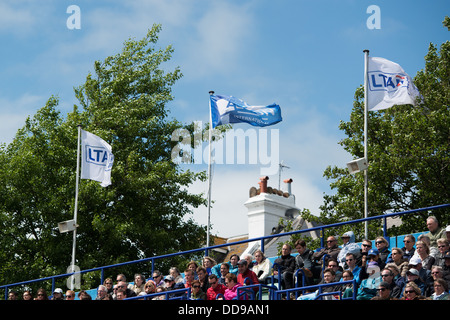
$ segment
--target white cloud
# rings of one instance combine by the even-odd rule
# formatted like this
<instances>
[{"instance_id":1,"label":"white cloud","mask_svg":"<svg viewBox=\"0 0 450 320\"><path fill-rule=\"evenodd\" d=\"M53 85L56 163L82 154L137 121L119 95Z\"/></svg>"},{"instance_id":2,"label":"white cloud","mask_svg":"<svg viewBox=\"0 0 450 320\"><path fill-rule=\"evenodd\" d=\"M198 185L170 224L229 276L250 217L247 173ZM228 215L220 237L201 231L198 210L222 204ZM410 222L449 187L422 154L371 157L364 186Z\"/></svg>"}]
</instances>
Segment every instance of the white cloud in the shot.
<instances>
[{"instance_id":1,"label":"white cloud","mask_svg":"<svg viewBox=\"0 0 450 320\"><path fill-rule=\"evenodd\" d=\"M9 100L4 98L0 98L0 143L5 143L7 144L11 142L16 134L18 129L24 126L27 117L34 114L36 109L43 106L45 102L42 97L26 93L14 100Z\"/></svg>"},{"instance_id":2,"label":"white cloud","mask_svg":"<svg viewBox=\"0 0 450 320\"><path fill-rule=\"evenodd\" d=\"M22 35L32 30L36 22L37 17L36 13L32 11L31 5L25 6L25 7L9 1L3 2L3 0L0 4L0 33L5 33L18 35L18 34Z\"/></svg>"},{"instance_id":3,"label":"white cloud","mask_svg":"<svg viewBox=\"0 0 450 320\"><path fill-rule=\"evenodd\" d=\"M250 36L253 31L254 18L250 13L248 6L242 6L235 5L225 2L209 2L210 8L203 11L204 13L194 25L194 30L193 34L189 36L187 45L186 54L183 65L186 72L191 78L201 77L212 73L227 74L237 69L237 61L240 55L244 53L246 46L251 45L250 40Z\"/></svg>"}]
</instances>

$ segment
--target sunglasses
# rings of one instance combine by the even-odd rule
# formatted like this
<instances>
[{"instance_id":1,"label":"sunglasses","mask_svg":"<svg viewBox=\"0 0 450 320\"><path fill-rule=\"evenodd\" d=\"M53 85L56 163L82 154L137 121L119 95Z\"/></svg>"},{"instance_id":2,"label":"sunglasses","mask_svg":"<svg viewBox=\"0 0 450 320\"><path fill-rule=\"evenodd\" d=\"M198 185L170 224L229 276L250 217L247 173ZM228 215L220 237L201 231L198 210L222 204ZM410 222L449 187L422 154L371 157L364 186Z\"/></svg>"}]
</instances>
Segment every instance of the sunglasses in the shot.
<instances>
[{"instance_id":1,"label":"sunglasses","mask_svg":"<svg viewBox=\"0 0 450 320\"><path fill-rule=\"evenodd\" d=\"M405 290L406 295L407 294L414 293L416 292L412 290Z\"/></svg>"}]
</instances>

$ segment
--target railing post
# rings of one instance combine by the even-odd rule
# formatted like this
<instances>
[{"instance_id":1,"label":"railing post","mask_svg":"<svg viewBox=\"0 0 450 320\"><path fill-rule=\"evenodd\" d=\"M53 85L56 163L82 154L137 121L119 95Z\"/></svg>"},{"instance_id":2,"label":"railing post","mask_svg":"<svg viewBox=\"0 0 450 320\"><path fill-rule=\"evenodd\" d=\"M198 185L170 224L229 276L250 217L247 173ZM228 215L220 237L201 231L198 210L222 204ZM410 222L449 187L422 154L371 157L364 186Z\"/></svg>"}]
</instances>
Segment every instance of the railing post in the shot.
<instances>
[{"instance_id":1,"label":"railing post","mask_svg":"<svg viewBox=\"0 0 450 320\"><path fill-rule=\"evenodd\" d=\"M104 278L104 268L102 268L101 271L101 279L100 280L102 281L100 281L103 286Z\"/></svg>"},{"instance_id":2,"label":"railing post","mask_svg":"<svg viewBox=\"0 0 450 320\"><path fill-rule=\"evenodd\" d=\"M320 229L321 233L321 247L322 249L325 245L324 242L325 232L323 227Z\"/></svg>"},{"instance_id":3,"label":"railing post","mask_svg":"<svg viewBox=\"0 0 450 320\"><path fill-rule=\"evenodd\" d=\"M52 295L55 289L55 277L52 277Z\"/></svg>"}]
</instances>

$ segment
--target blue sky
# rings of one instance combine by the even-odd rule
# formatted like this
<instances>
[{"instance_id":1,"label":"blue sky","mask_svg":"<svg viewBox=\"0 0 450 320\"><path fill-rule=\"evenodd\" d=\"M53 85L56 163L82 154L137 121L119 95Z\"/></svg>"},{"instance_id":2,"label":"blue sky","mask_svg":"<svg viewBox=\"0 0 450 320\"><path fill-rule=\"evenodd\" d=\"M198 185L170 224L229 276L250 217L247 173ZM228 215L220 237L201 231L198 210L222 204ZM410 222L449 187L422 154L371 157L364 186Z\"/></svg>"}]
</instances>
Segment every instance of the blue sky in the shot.
<instances>
[{"instance_id":1,"label":"blue sky","mask_svg":"<svg viewBox=\"0 0 450 320\"><path fill-rule=\"evenodd\" d=\"M370 49L370 55L397 61L412 78L423 66L430 42L438 45L449 39L449 31L441 25L450 8L449 0L417 1L385 1L343 0L339 1L263 0L238 1L184 0L97 1L77 0L1 0L0 5L0 37L2 45L0 52L0 142L9 143L28 115L33 115L51 95L59 95L61 112L66 115L77 102L72 89L83 83L95 60L101 60L120 51L124 41L131 37L141 39L154 22L163 24L159 44L162 48L172 43L175 51L167 69L179 66L184 76L173 88L174 101L170 103L171 116L181 121L208 121L208 91L213 90L218 94L233 95L255 105L280 104L284 121L270 128L279 130L279 159L291 168L282 171L282 179L293 178L292 190L299 208L308 208L316 215L324 193L330 193L329 184L322 175L327 165L344 166L351 158L337 143L344 137L338 128L339 121L349 119L355 90L363 81L363 49ZM261 165L214 165L212 196L215 203L211 212L212 232L227 237L247 233L246 209L243 204L248 198L248 188L258 185ZM70 5L77 5L81 11L81 29L67 29L66 22L71 15L65 12ZM381 29L369 29L365 23L372 14L365 12L370 5L378 5L381 13ZM202 224L206 224L207 208L199 208L192 217ZM206 193L207 183L196 183L191 190ZM269 185L278 187L278 173L270 176ZM195 171L206 169L206 165L182 165ZM250 126L234 125L245 130Z\"/></svg>"}]
</instances>

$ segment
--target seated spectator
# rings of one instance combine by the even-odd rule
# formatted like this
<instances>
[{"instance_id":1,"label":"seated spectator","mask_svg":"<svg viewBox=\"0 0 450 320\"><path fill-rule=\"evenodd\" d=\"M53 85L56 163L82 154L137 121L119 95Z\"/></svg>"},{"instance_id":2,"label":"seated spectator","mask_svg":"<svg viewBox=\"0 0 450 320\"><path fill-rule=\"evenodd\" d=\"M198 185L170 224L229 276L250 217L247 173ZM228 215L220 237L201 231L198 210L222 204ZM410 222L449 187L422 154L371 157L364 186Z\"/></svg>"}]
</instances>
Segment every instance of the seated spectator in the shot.
<instances>
[{"instance_id":1,"label":"seated spectator","mask_svg":"<svg viewBox=\"0 0 450 320\"><path fill-rule=\"evenodd\" d=\"M326 269L330 269L334 271L334 280L337 282L341 281L343 272L341 271L337 260L332 258L333 259L329 259L327 264ZM320 283L323 283L323 279L324 274L322 274L322 282Z\"/></svg>"},{"instance_id":2,"label":"seated spectator","mask_svg":"<svg viewBox=\"0 0 450 320\"><path fill-rule=\"evenodd\" d=\"M225 284L227 288L225 291L224 296L225 300L233 300L237 299L237 288L241 287L242 285L241 284L237 282L237 278L235 274L231 273L229 273L225 276L226 280L226 284ZM241 300L245 299L243 295L240 299Z\"/></svg>"},{"instance_id":3,"label":"seated spectator","mask_svg":"<svg viewBox=\"0 0 450 320\"><path fill-rule=\"evenodd\" d=\"M421 291L419 287L413 282L408 282L405 286L402 296L403 297L399 300L427 300L421 293Z\"/></svg>"},{"instance_id":4,"label":"seated spectator","mask_svg":"<svg viewBox=\"0 0 450 320\"><path fill-rule=\"evenodd\" d=\"M443 276L444 280L446 280L450 285L450 251L447 251L445 254L445 265L442 267L443 271Z\"/></svg>"},{"instance_id":5,"label":"seated spectator","mask_svg":"<svg viewBox=\"0 0 450 320\"><path fill-rule=\"evenodd\" d=\"M376 275L380 273L377 273L371 274L369 267L368 269L368 273L370 274L369 278L362 280L361 283L358 288L356 300L369 300L376 296L377 292L377 289L381 281L381 277Z\"/></svg>"},{"instance_id":6,"label":"seated spectator","mask_svg":"<svg viewBox=\"0 0 450 320\"><path fill-rule=\"evenodd\" d=\"M163 286L158 286L155 293L163 293L167 291L165 287ZM164 300L166 299L166 295L165 294L161 294L157 296L152 299L153 300Z\"/></svg>"},{"instance_id":7,"label":"seated spectator","mask_svg":"<svg viewBox=\"0 0 450 320\"><path fill-rule=\"evenodd\" d=\"M408 260L409 261L414 254L415 252L415 247L414 249L415 241L416 241L414 236L412 235L406 235L403 241L405 246L401 249L404 253L404 259Z\"/></svg>"},{"instance_id":8,"label":"seated spectator","mask_svg":"<svg viewBox=\"0 0 450 320\"><path fill-rule=\"evenodd\" d=\"M75 300L75 292L72 290L68 290L66 291L65 300ZM111 296L108 292L107 295Z\"/></svg>"},{"instance_id":9,"label":"seated spectator","mask_svg":"<svg viewBox=\"0 0 450 320\"><path fill-rule=\"evenodd\" d=\"M360 280L362 280L366 279L375 273L379 274L382 269L384 268L385 264L379 259L378 250L376 249L370 249L367 255L363 255L362 257L362 261L360 275Z\"/></svg>"},{"instance_id":10,"label":"seated spectator","mask_svg":"<svg viewBox=\"0 0 450 320\"><path fill-rule=\"evenodd\" d=\"M399 300L393 296L392 293L391 289L390 284L384 281L383 281L378 285L377 292L377 296L376 296L370 299L373 300Z\"/></svg>"},{"instance_id":11,"label":"seated spectator","mask_svg":"<svg viewBox=\"0 0 450 320\"><path fill-rule=\"evenodd\" d=\"M430 250L426 242L424 241L419 240L416 244L416 253L418 258L420 258L423 269L424 268L427 270L431 270L431 268L434 264L435 262L435 258L430 255Z\"/></svg>"},{"instance_id":12,"label":"seated spectator","mask_svg":"<svg viewBox=\"0 0 450 320\"><path fill-rule=\"evenodd\" d=\"M191 269L186 269L184 273L185 277L184 278L184 282L185 288L191 287L194 280L195 280L194 275L194 271Z\"/></svg>"},{"instance_id":13,"label":"seated spectator","mask_svg":"<svg viewBox=\"0 0 450 320\"><path fill-rule=\"evenodd\" d=\"M406 274L405 277L403 277L401 276L400 271L399 269L395 263L388 263L384 268L390 270L393 274L393 280L396 284L398 286L401 288L401 292L403 290L404 286L406 283Z\"/></svg>"},{"instance_id":14,"label":"seated spectator","mask_svg":"<svg viewBox=\"0 0 450 320\"><path fill-rule=\"evenodd\" d=\"M191 291L191 295L190 300L206 300L206 293L201 289L201 285L200 280L195 280L192 282Z\"/></svg>"},{"instance_id":15,"label":"seated spectator","mask_svg":"<svg viewBox=\"0 0 450 320\"><path fill-rule=\"evenodd\" d=\"M144 287L144 291L140 293L139 292L139 296L142 296L152 294L156 292L156 286L154 281L153 280L149 280L145 283Z\"/></svg>"},{"instance_id":16,"label":"seated spectator","mask_svg":"<svg viewBox=\"0 0 450 320\"><path fill-rule=\"evenodd\" d=\"M183 283L181 282L176 283L172 275L169 275L164 278L165 287L167 291L177 290L185 288ZM180 293L173 293L169 295L169 298L180 296L181 296L185 293L182 292Z\"/></svg>"},{"instance_id":17,"label":"seated spectator","mask_svg":"<svg viewBox=\"0 0 450 320\"><path fill-rule=\"evenodd\" d=\"M342 241L343 239L343 244L339 253L337 257L337 260L340 266L344 269L346 269L345 266L346 254L349 253L355 253L353 254L359 253L361 249L359 245L355 243L355 236L353 231L349 231L344 233L341 237Z\"/></svg>"},{"instance_id":18,"label":"seated spectator","mask_svg":"<svg viewBox=\"0 0 450 320\"><path fill-rule=\"evenodd\" d=\"M443 279L436 279L433 285L434 289L434 293L431 295L431 299L434 300L450 300L449 288L447 282Z\"/></svg>"},{"instance_id":19,"label":"seated spectator","mask_svg":"<svg viewBox=\"0 0 450 320\"><path fill-rule=\"evenodd\" d=\"M333 236L327 237L327 246L319 251L318 252L314 252L312 256L312 260L314 264L312 272L315 279L319 279L321 274L323 265L322 266L324 255L325 257L325 265L329 264L328 263L328 259L333 258L337 260L337 257L341 249L338 247L336 238Z\"/></svg>"},{"instance_id":20,"label":"seated spectator","mask_svg":"<svg viewBox=\"0 0 450 320\"><path fill-rule=\"evenodd\" d=\"M428 246L430 251L429 253L432 257L436 257L439 253L438 247L432 247L431 244L430 237L425 234L421 234L418 238L418 240L423 242ZM417 249L415 252L415 256L418 256ZM417 243L416 241L416 245L417 247Z\"/></svg>"},{"instance_id":21,"label":"seated spectator","mask_svg":"<svg viewBox=\"0 0 450 320\"><path fill-rule=\"evenodd\" d=\"M169 269L169 273L174 279L175 283L184 283L184 280L178 268L176 267L172 267Z\"/></svg>"},{"instance_id":22,"label":"seated spectator","mask_svg":"<svg viewBox=\"0 0 450 320\"><path fill-rule=\"evenodd\" d=\"M92 300L92 297L85 291L87 290L81 290L78 294L79 301L80 300Z\"/></svg>"},{"instance_id":23,"label":"seated spectator","mask_svg":"<svg viewBox=\"0 0 450 320\"><path fill-rule=\"evenodd\" d=\"M445 253L450 250L449 242L448 240L444 238L441 238L437 240L437 244L439 252L436 256L435 259L435 264L439 266L444 266L445 264Z\"/></svg>"},{"instance_id":24,"label":"seated spectator","mask_svg":"<svg viewBox=\"0 0 450 320\"><path fill-rule=\"evenodd\" d=\"M214 275L215 273L218 278L222 277L221 276L221 266L224 264L228 264L229 268L229 273L234 273L236 276L238 273L237 262L240 260L238 255L236 254L232 254L230 258L230 261L215 265L212 269L211 271Z\"/></svg>"},{"instance_id":25,"label":"seated spectator","mask_svg":"<svg viewBox=\"0 0 450 320\"><path fill-rule=\"evenodd\" d=\"M216 261L212 258L208 256L205 256L203 259L202 265L206 270L208 275L210 275L212 272L212 268L216 265Z\"/></svg>"},{"instance_id":26,"label":"seated spectator","mask_svg":"<svg viewBox=\"0 0 450 320\"><path fill-rule=\"evenodd\" d=\"M383 263L383 267L379 267L381 268L384 268L385 263L386 265L387 258L389 255L390 254L389 245L388 241L383 237L379 236L381 237L377 237L375 241L375 245L378 251L379 255L379 260ZM379 261L378 264L380 265Z\"/></svg>"},{"instance_id":27,"label":"seated spectator","mask_svg":"<svg viewBox=\"0 0 450 320\"><path fill-rule=\"evenodd\" d=\"M271 263L269 259L266 259L265 255L264 254L261 250L257 250L254 255L255 255L255 260L252 271L254 271L258 279L259 283L263 283L264 284L267 278L270 274L271 267Z\"/></svg>"},{"instance_id":28,"label":"seated spectator","mask_svg":"<svg viewBox=\"0 0 450 320\"><path fill-rule=\"evenodd\" d=\"M424 295L426 289L425 282L420 278L418 269L412 268L407 272L407 277L405 287L410 283L414 283L419 289L420 291L420 295Z\"/></svg>"},{"instance_id":29,"label":"seated spectator","mask_svg":"<svg viewBox=\"0 0 450 320\"><path fill-rule=\"evenodd\" d=\"M415 269L418 271L420 279L423 283L423 287L421 287L422 291L422 295L426 295L425 294L426 291L429 286L432 286L433 280L431 273L431 271L424 268L421 262L420 258L414 257L410 259L409 264L409 271L413 270L411 269Z\"/></svg>"},{"instance_id":30,"label":"seated spectator","mask_svg":"<svg viewBox=\"0 0 450 320\"><path fill-rule=\"evenodd\" d=\"M381 280L388 285L389 291L390 296L397 299L401 297L402 289L400 286L398 286L394 280L394 273L390 270L386 268L381 271Z\"/></svg>"},{"instance_id":31,"label":"seated spectator","mask_svg":"<svg viewBox=\"0 0 450 320\"><path fill-rule=\"evenodd\" d=\"M367 259L367 255L370 249L372 249L372 242L369 240L365 239L362 241L361 248L359 254L357 254L355 255L356 259L356 265L360 267L362 267L362 258L365 256Z\"/></svg>"},{"instance_id":32,"label":"seated spectator","mask_svg":"<svg viewBox=\"0 0 450 320\"><path fill-rule=\"evenodd\" d=\"M111 295L113 294L113 282L112 278L106 278L103 283L103 284L106 288L107 289L107 293Z\"/></svg>"},{"instance_id":33,"label":"seated spectator","mask_svg":"<svg viewBox=\"0 0 450 320\"><path fill-rule=\"evenodd\" d=\"M106 295L108 295L106 287L104 285L100 285L97 290L97 298L96 296L95 300L105 300Z\"/></svg>"},{"instance_id":34,"label":"seated spectator","mask_svg":"<svg viewBox=\"0 0 450 320\"><path fill-rule=\"evenodd\" d=\"M433 266L431 270L431 275L434 283L437 279L443 279L443 268L440 266L437 265ZM431 286L428 286L425 292L425 296L428 297L430 297L434 292L434 285L429 285Z\"/></svg>"},{"instance_id":35,"label":"seated spectator","mask_svg":"<svg viewBox=\"0 0 450 320\"><path fill-rule=\"evenodd\" d=\"M305 275L306 279L306 283L297 286L305 286L313 284L313 276L312 271L313 263L312 259L313 251L307 248L305 240L299 239L295 242L294 246L298 253L298 254L295 258L296 265L294 270L302 269Z\"/></svg>"},{"instance_id":36,"label":"seated spectator","mask_svg":"<svg viewBox=\"0 0 450 320\"><path fill-rule=\"evenodd\" d=\"M357 284L359 285L361 283L362 279L360 279L360 275L361 269L360 267L356 265L356 259L355 254L351 253L347 253L346 255L346 259L345 261L347 268L344 272L345 274L345 271L351 271L353 278L351 279L355 279Z\"/></svg>"},{"instance_id":37,"label":"seated spectator","mask_svg":"<svg viewBox=\"0 0 450 320\"><path fill-rule=\"evenodd\" d=\"M53 293L53 295L51 299L52 300L64 300L63 293L62 289L60 288L56 288Z\"/></svg>"},{"instance_id":38,"label":"seated spectator","mask_svg":"<svg viewBox=\"0 0 450 320\"><path fill-rule=\"evenodd\" d=\"M220 283L224 285L225 285L225 276L229 273L230 267L230 265L226 263L222 264L221 263L220 270L220 274L218 278Z\"/></svg>"},{"instance_id":39,"label":"seated spectator","mask_svg":"<svg viewBox=\"0 0 450 320\"><path fill-rule=\"evenodd\" d=\"M18 293L16 291L12 290L10 292L9 290L8 296L8 300L18 300ZM55 299L51 298L53 299L51 300L57 300ZM62 299L57 299L60 300L64 300ZM62 290L61 291L62 293Z\"/></svg>"},{"instance_id":40,"label":"seated spectator","mask_svg":"<svg viewBox=\"0 0 450 320\"><path fill-rule=\"evenodd\" d=\"M164 286L164 281L162 273L158 270L154 270L152 274L152 279L155 283L157 288L159 286Z\"/></svg>"},{"instance_id":41,"label":"seated spectator","mask_svg":"<svg viewBox=\"0 0 450 320\"><path fill-rule=\"evenodd\" d=\"M46 290L42 288L38 289L35 300L49 300Z\"/></svg>"},{"instance_id":42,"label":"seated spectator","mask_svg":"<svg viewBox=\"0 0 450 320\"><path fill-rule=\"evenodd\" d=\"M129 284L128 287L130 290L134 291L136 295L140 295L138 294L144 291L145 281L145 277L141 274L135 274L134 279L134 284Z\"/></svg>"},{"instance_id":43,"label":"seated spectator","mask_svg":"<svg viewBox=\"0 0 450 320\"><path fill-rule=\"evenodd\" d=\"M206 292L209 287L208 276L207 270L203 267L198 267L197 270L197 274L199 282L200 281L201 287L202 293L203 291L206 295Z\"/></svg>"},{"instance_id":44,"label":"seated spectator","mask_svg":"<svg viewBox=\"0 0 450 320\"><path fill-rule=\"evenodd\" d=\"M193 271L194 279L195 280L199 279L198 278L197 271L196 273L198 266L197 262L193 261L190 261L188 264L186 269L189 269Z\"/></svg>"},{"instance_id":45,"label":"seated spectator","mask_svg":"<svg viewBox=\"0 0 450 320\"><path fill-rule=\"evenodd\" d=\"M117 284L117 287L118 291L121 289L125 290L126 297L132 297L136 296L136 293L130 289L128 287L127 282L123 281L119 281ZM117 298L117 292L116 294L116 300Z\"/></svg>"},{"instance_id":46,"label":"seated spectator","mask_svg":"<svg viewBox=\"0 0 450 320\"><path fill-rule=\"evenodd\" d=\"M426 224L429 231L425 235L429 237L430 241L429 247L436 247L437 249L437 240L444 237L445 235L445 229L440 227L437 218L434 216L429 216L426 221Z\"/></svg>"},{"instance_id":47,"label":"seated spectator","mask_svg":"<svg viewBox=\"0 0 450 320\"><path fill-rule=\"evenodd\" d=\"M323 271L324 284L328 284L337 283L334 285L332 285L325 287L322 288L322 293L330 292L334 292L341 291L342 289L342 285L338 284L335 278L336 274L333 269L328 268ZM332 300L336 299L336 297L329 295L322 297L322 300Z\"/></svg>"},{"instance_id":48,"label":"seated spectator","mask_svg":"<svg viewBox=\"0 0 450 320\"><path fill-rule=\"evenodd\" d=\"M217 276L213 274L211 274L208 278L209 283L209 287L206 293L207 297L207 300L216 300L217 295L219 294L224 295L227 287L219 282Z\"/></svg>"},{"instance_id":49,"label":"seated spectator","mask_svg":"<svg viewBox=\"0 0 450 320\"><path fill-rule=\"evenodd\" d=\"M391 262L396 264L400 271L400 276L405 277L408 270L409 259L405 259L404 257L405 255L401 248L393 247L395 248L392 248L390 259L387 259Z\"/></svg>"},{"instance_id":50,"label":"seated spectator","mask_svg":"<svg viewBox=\"0 0 450 320\"><path fill-rule=\"evenodd\" d=\"M127 281L126 278L125 274L118 274L116 278L116 283L121 282L125 282Z\"/></svg>"},{"instance_id":51,"label":"seated spectator","mask_svg":"<svg viewBox=\"0 0 450 320\"><path fill-rule=\"evenodd\" d=\"M237 279L238 283L242 284L243 286L248 285L260 284L259 283L259 281L256 275L253 271L248 268L248 264L246 259L241 259L238 263L239 275L238 273ZM259 289L258 287L254 287L253 289L256 293Z\"/></svg>"},{"instance_id":52,"label":"seated spectator","mask_svg":"<svg viewBox=\"0 0 450 320\"><path fill-rule=\"evenodd\" d=\"M240 260L245 259L247 262L248 269L251 270L253 269L253 264L254 266L253 260L253 256L251 254L247 253L241 256Z\"/></svg>"},{"instance_id":53,"label":"seated spectator","mask_svg":"<svg viewBox=\"0 0 450 320\"><path fill-rule=\"evenodd\" d=\"M291 254L291 246L286 243L282 246L282 253L281 257L276 259L274 262L273 271L274 269L273 273L276 277L281 272L281 277L282 285L285 289L289 289L294 287L294 277L293 277L295 270L295 258Z\"/></svg>"},{"instance_id":54,"label":"seated spectator","mask_svg":"<svg viewBox=\"0 0 450 320\"><path fill-rule=\"evenodd\" d=\"M119 288L117 291L116 296L116 300L123 300L127 298L128 297L127 295L127 291L125 289ZM82 298L80 298L80 300L85 300Z\"/></svg>"},{"instance_id":55,"label":"seated spectator","mask_svg":"<svg viewBox=\"0 0 450 320\"><path fill-rule=\"evenodd\" d=\"M343 295L342 293L342 297L344 298L348 298L353 297L353 290L357 288L358 287L354 288L353 284L346 284L342 286ZM354 279L354 275L351 270L347 269L342 274L341 282L342 281L350 281ZM348 253L348 255L353 255L352 253Z\"/></svg>"}]
</instances>

